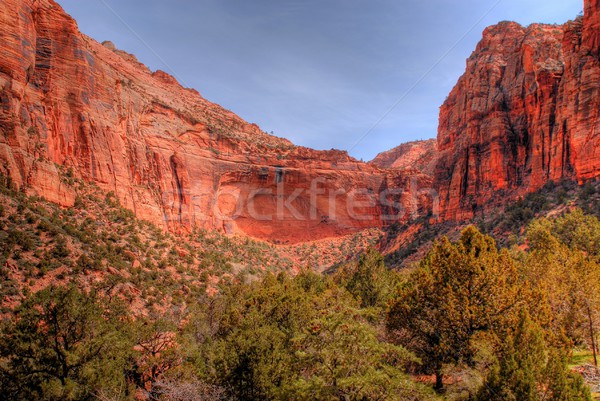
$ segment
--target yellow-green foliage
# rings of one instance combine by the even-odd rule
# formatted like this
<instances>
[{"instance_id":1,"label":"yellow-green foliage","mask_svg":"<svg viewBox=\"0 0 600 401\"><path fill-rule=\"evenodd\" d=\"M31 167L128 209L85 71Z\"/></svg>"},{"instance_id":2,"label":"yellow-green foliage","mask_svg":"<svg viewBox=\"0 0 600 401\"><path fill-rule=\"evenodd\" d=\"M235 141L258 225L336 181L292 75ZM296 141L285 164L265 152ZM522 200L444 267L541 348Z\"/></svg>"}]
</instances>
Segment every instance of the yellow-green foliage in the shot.
<instances>
[{"instance_id":1,"label":"yellow-green foliage","mask_svg":"<svg viewBox=\"0 0 600 401\"><path fill-rule=\"evenodd\" d=\"M80 190L75 207L66 210L16 190L7 178L0 179L0 291L4 304L0 332L0 398L15 400L133 400L137 395L154 400L418 400L439 399L434 387L448 400L589 400L590 394L581 377L566 367L572 349L592 350L597 338L600 306L600 222L578 210L551 219L537 219L530 224L521 248L499 249L494 239L468 226L454 242L444 237L435 242L415 269L398 274L387 267L381 254L372 248L327 277L303 269L294 278L286 274L293 262L279 256L275 247L245 239L198 231L178 238L137 219L120 206L114 194L102 194L67 174L68 181Z\"/></svg>"}]
</instances>

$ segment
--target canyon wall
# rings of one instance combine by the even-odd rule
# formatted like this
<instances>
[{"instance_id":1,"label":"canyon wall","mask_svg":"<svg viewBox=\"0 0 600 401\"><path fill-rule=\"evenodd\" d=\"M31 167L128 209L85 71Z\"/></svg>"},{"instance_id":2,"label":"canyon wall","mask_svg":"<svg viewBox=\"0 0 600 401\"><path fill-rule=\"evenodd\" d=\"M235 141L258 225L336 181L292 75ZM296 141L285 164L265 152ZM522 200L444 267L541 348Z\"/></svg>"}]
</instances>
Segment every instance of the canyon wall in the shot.
<instances>
[{"instance_id":1,"label":"canyon wall","mask_svg":"<svg viewBox=\"0 0 600 401\"><path fill-rule=\"evenodd\" d=\"M80 33L74 20L52 0L4 0L1 5L0 22L0 169L20 187L65 206L72 204L77 196L76 189L64 178L71 175L114 192L125 206L141 217L175 231L198 227L219 230L287 243L340 235L365 228L385 225L397 218L404 219L414 202L412 195L388 190L390 186L431 185L428 177L405 178L401 173L385 171L357 161L341 151L317 151L295 146L286 140L268 135L257 126L206 100L197 91L181 87L173 77L161 71L152 72L131 55L117 49L110 43L101 44Z\"/></svg>"},{"instance_id":2,"label":"canyon wall","mask_svg":"<svg viewBox=\"0 0 600 401\"><path fill-rule=\"evenodd\" d=\"M437 141L419 141L383 153L370 163L362 163L337 150L318 151L296 146L284 139L271 136L227 110L204 99L196 90L184 88L166 72L152 71L110 43L101 44L80 33L75 22L52 0L3 0L0 15L0 171L25 190L66 206L72 205L78 194L71 176L114 192L125 206L141 217L177 232L196 228L216 229L283 243L291 243L341 235L369 227L379 227L433 212L445 220L463 220L544 185L548 180L573 179L582 182L600 175L600 0L586 0L584 16L560 26L534 24L526 28L508 21L486 29L479 45L467 62L467 68L441 109Z\"/></svg>"},{"instance_id":3,"label":"canyon wall","mask_svg":"<svg viewBox=\"0 0 600 401\"><path fill-rule=\"evenodd\" d=\"M600 174L600 42L600 0L586 0L584 16L560 26L534 24L526 28L511 22L504 22L486 29L476 50L467 61L466 73L461 77L441 109L437 141L439 151L433 186L439 191L441 215L444 220L467 219L489 207L502 205L506 200L538 189L550 180L573 179L581 183Z\"/></svg>"}]
</instances>

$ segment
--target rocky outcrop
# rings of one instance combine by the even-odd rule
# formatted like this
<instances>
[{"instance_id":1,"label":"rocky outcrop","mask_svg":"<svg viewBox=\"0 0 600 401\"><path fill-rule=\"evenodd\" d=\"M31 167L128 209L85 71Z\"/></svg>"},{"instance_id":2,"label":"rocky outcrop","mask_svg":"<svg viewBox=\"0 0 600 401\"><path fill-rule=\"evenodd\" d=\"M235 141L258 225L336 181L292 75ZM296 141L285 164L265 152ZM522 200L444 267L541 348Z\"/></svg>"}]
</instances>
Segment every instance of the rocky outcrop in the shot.
<instances>
[{"instance_id":1,"label":"rocky outcrop","mask_svg":"<svg viewBox=\"0 0 600 401\"><path fill-rule=\"evenodd\" d=\"M585 0L585 16L561 26L535 24L525 28L509 21L489 28L467 63L467 69L441 108L437 141L412 142L380 155L369 164L361 163L341 151L314 151L264 133L259 127L204 99L197 91L183 87L170 75L161 71L151 72L132 55L117 49L111 42L99 43L79 33L76 23L52 0L4 0L0 6L0 171L25 190L66 206L74 203L77 193L71 175L112 192L138 216L175 231L208 228L285 243L292 243L346 234L363 228L383 226L434 212L446 220L460 220L544 185L547 181L568 178L582 182L600 175L600 0Z\"/></svg>"},{"instance_id":2,"label":"rocky outcrop","mask_svg":"<svg viewBox=\"0 0 600 401\"><path fill-rule=\"evenodd\" d=\"M484 30L483 38L467 62L466 72L460 79L441 109L437 142L439 150L434 186L439 192L442 217L447 220L468 218L489 206L499 205L511 198L536 190L550 180L573 179L583 182L600 174L600 46L600 2L596 0L585 0L585 16L561 26L533 24L527 28L507 21Z\"/></svg>"},{"instance_id":3,"label":"rocky outcrop","mask_svg":"<svg viewBox=\"0 0 600 401\"><path fill-rule=\"evenodd\" d=\"M390 150L380 153L369 163L379 168L386 169L392 169L404 171L414 170L429 176L433 176L437 159L437 143L435 139L415 141L402 144Z\"/></svg>"},{"instance_id":4,"label":"rocky outcrop","mask_svg":"<svg viewBox=\"0 0 600 401\"><path fill-rule=\"evenodd\" d=\"M367 227L381 226L396 218L405 219L414 207L419 184L428 185L427 179L406 177L401 172L388 172L357 161L340 151L315 151L295 146L286 140L268 135L257 126L206 100L195 91L181 87L174 78L162 71L151 72L133 56L117 49L110 41L100 44L80 33L75 22L53 0L5 0L0 4L0 169L22 188L65 206L74 203L77 191L69 183L70 174L115 193L123 204L139 217L159 223L174 231L202 227L284 242L294 242L339 235ZM415 189L415 196L389 190L392 183Z\"/></svg>"}]
</instances>

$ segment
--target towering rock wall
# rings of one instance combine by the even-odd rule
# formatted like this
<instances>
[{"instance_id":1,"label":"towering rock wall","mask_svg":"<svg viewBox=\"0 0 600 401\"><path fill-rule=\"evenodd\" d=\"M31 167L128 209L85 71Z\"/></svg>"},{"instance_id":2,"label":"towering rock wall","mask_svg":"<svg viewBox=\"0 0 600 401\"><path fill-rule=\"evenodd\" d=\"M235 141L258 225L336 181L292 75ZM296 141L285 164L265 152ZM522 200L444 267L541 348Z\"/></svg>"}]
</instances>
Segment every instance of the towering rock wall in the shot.
<instances>
[{"instance_id":1,"label":"towering rock wall","mask_svg":"<svg viewBox=\"0 0 600 401\"><path fill-rule=\"evenodd\" d=\"M361 163L340 151L315 151L263 133L259 127L202 98L196 91L181 87L174 78L161 71L152 72L130 55L107 43L103 45L79 33L75 22L52 0L3 0L0 10L0 171L11 176L15 184L65 206L73 203L77 194L66 178L70 173L111 192L138 215L175 231L201 227L288 243L340 235L368 227L381 226L435 210L446 220L468 219L481 210L543 186L549 180L568 178L582 182L600 175L600 0L586 0L584 17L560 26L534 24L526 28L508 21L486 29L481 42L467 62L467 69L441 109L437 144L430 141L407 144L380 155L370 164Z\"/></svg>"},{"instance_id":2,"label":"towering rock wall","mask_svg":"<svg viewBox=\"0 0 600 401\"><path fill-rule=\"evenodd\" d=\"M70 169L78 177L115 193L125 206L140 216L176 231L200 227L243 233L260 238L294 242L343 234L366 227L380 226L389 223L380 216L397 215L402 202L412 202L407 195L386 193L390 183L407 182L408 178L361 163L338 151L315 151L295 146L288 141L265 134L256 125L247 123L234 114L204 99L195 91L181 87L174 78L161 71L151 72L131 55L115 49L110 43L102 45L80 33L75 22L53 0L3 0L0 7L0 169L18 185L63 205L72 204L77 193L62 178ZM417 180L425 186L430 181L425 177ZM383 191L385 201L377 199Z\"/></svg>"},{"instance_id":3,"label":"towering rock wall","mask_svg":"<svg viewBox=\"0 0 600 401\"><path fill-rule=\"evenodd\" d=\"M467 62L466 72L460 79L441 109L438 136L439 155L434 180L440 195L442 217L447 220L469 218L486 206L500 204L510 197L536 190L550 180L575 179L581 182L600 175L600 58L600 1L586 0L584 17L560 26L534 24L526 28L514 23L504 22L485 30L482 41Z\"/></svg>"}]
</instances>

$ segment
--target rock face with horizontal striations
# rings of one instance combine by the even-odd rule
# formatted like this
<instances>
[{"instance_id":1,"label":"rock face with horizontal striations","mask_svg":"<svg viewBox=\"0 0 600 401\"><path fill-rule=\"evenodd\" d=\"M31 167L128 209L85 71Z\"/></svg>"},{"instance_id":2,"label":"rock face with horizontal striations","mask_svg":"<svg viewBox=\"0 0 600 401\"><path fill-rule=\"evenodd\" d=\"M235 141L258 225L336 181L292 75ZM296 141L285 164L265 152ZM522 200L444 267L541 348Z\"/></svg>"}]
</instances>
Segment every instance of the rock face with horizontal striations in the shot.
<instances>
[{"instance_id":1,"label":"rock face with horizontal striations","mask_svg":"<svg viewBox=\"0 0 600 401\"><path fill-rule=\"evenodd\" d=\"M500 204L510 198L538 189L550 180L575 179L581 182L600 175L600 122L598 118L600 110L600 1L586 0L584 17L560 26L534 24L526 28L512 22L504 22L485 30L483 38L467 62L466 71L441 108L438 135L439 152L434 185L439 192L443 219L468 219L487 206Z\"/></svg>"},{"instance_id":2,"label":"rock face with horizontal striations","mask_svg":"<svg viewBox=\"0 0 600 401\"><path fill-rule=\"evenodd\" d=\"M409 195L387 192L390 183L413 181L397 172L390 172L359 162L340 151L317 151L295 146L286 140L267 135L257 126L206 100L193 90L184 88L170 75L161 71L151 72L132 55L119 50L110 42L99 43L80 33L75 22L52 0L4 0L0 5L0 169L11 177L17 185L62 205L72 205L77 194L64 178L71 170L76 177L96 184L106 191L114 191L124 206L134 211L137 216L161 224L174 231L203 227L288 243L340 235L364 228L389 224L382 216L396 216L399 209L411 208L414 202ZM429 186L430 180L419 178L415 181ZM383 192L385 201L377 199Z\"/></svg>"}]
</instances>

